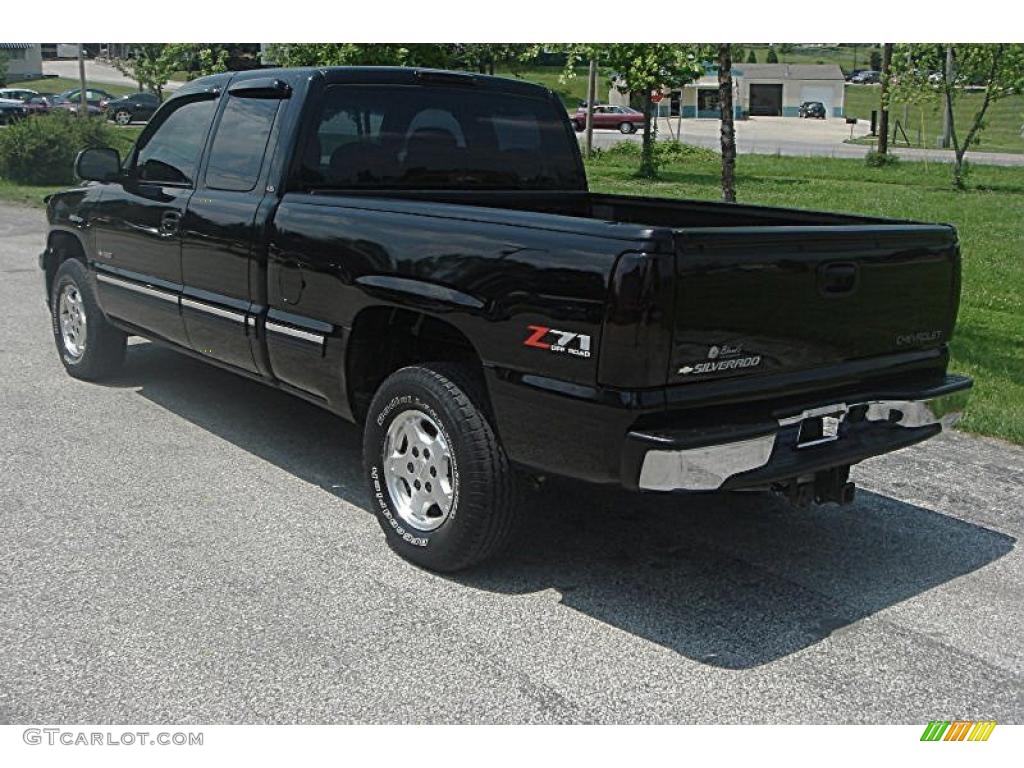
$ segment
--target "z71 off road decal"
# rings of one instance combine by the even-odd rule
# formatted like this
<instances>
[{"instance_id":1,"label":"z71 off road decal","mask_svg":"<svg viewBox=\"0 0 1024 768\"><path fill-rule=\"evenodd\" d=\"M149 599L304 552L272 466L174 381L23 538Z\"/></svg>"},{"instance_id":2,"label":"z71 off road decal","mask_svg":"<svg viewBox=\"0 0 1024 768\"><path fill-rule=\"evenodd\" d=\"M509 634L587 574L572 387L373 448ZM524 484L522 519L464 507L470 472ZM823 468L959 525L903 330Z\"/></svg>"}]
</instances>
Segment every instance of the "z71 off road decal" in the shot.
<instances>
[{"instance_id":1,"label":"z71 off road decal","mask_svg":"<svg viewBox=\"0 0 1024 768\"><path fill-rule=\"evenodd\" d=\"M526 346L547 350L552 352L569 354L578 357L589 358L591 354L591 335L555 329L547 327L531 325L527 327L531 332L527 339L522 343Z\"/></svg>"}]
</instances>

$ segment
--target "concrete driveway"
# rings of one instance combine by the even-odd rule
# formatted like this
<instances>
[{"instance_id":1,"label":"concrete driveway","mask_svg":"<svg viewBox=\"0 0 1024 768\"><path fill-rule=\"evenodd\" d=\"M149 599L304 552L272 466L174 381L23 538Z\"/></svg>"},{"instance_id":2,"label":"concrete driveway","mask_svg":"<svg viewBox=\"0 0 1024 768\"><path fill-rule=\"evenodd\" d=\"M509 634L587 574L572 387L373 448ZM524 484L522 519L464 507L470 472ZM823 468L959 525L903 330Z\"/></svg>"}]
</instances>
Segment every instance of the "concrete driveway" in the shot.
<instances>
[{"instance_id":1,"label":"concrete driveway","mask_svg":"<svg viewBox=\"0 0 1024 768\"><path fill-rule=\"evenodd\" d=\"M105 384L83 384L64 375L53 347L35 259L43 243L43 217L35 210L0 207L0 303L8 313L0 329L0 600L0 722L100 723L205 722L825 722L924 723L931 719L1024 720L1021 673L1024 656L1024 559L1021 550L1024 450L956 433L862 466L854 474L863 489L853 507L792 511L766 496L645 499L557 482L528 499L535 532L507 560L451 579L420 571L390 554L369 511L359 468L359 432L315 407L148 343L133 344L123 375Z\"/></svg>"},{"instance_id":2,"label":"concrete driveway","mask_svg":"<svg viewBox=\"0 0 1024 768\"><path fill-rule=\"evenodd\" d=\"M851 127L842 119L830 118L825 120L773 117L754 117L736 122L737 150L739 154L762 154L807 157L863 158L872 147L845 143L848 139L867 136L870 130L868 121L860 121ZM659 121L658 140L666 140L678 138L685 143L718 151L720 147L720 121L716 119L663 119ZM967 158L971 163L1007 166L1024 166L1024 154L981 152L967 152ZM892 147L891 151L902 159L911 161L952 162L951 151ZM642 141L642 132L626 136L617 131L603 130L594 132L594 146L606 148L622 141Z\"/></svg>"},{"instance_id":3,"label":"concrete driveway","mask_svg":"<svg viewBox=\"0 0 1024 768\"><path fill-rule=\"evenodd\" d=\"M86 78L88 82L98 85L106 84L137 88L138 83L107 62L95 60L86 60ZM50 60L43 63L44 74L79 80L78 60ZM167 91L173 91L182 86L184 82L171 80L163 87Z\"/></svg>"}]
</instances>

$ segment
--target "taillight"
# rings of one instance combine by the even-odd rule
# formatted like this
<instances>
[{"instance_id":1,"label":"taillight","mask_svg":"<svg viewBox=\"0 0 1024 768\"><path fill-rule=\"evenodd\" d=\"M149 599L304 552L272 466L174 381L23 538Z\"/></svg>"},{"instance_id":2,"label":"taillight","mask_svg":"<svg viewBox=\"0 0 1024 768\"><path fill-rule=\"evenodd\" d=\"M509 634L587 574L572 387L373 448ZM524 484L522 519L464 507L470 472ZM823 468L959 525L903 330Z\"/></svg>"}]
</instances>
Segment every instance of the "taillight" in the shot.
<instances>
[{"instance_id":1,"label":"taillight","mask_svg":"<svg viewBox=\"0 0 1024 768\"><path fill-rule=\"evenodd\" d=\"M674 254L652 254L627 251L619 257L611 276L599 360L599 383L622 387L643 387L664 386L671 352L674 260Z\"/></svg>"}]
</instances>

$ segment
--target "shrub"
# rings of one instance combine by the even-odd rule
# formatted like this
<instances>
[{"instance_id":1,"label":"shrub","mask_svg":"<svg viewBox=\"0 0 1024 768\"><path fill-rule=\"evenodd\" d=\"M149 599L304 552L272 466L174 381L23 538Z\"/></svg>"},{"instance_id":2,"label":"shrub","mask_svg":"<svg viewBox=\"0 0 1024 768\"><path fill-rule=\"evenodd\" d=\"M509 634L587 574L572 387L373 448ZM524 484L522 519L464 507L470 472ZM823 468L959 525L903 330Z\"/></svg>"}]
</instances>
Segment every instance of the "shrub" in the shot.
<instances>
[{"instance_id":1,"label":"shrub","mask_svg":"<svg viewBox=\"0 0 1024 768\"><path fill-rule=\"evenodd\" d=\"M74 159L79 151L88 147L111 146L115 144L114 131L103 118L79 118L70 112L57 111L52 113L26 119L9 126L0 133L0 176L18 183L39 185L72 183L75 179L73 171Z\"/></svg>"},{"instance_id":2,"label":"shrub","mask_svg":"<svg viewBox=\"0 0 1024 768\"><path fill-rule=\"evenodd\" d=\"M685 144L674 140L659 140L654 143L654 158L655 168L659 169L676 163L711 162L719 162L719 155L712 150ZM621 141L606 149L595 149L593 157L596 162L620 160L627 160L639 163L642 153L641 143L637 141Z\"/></svg>"},{"instance_id":3,"label":"shrub","mask_svg":"<svg viewBox=\"0 0 1024 768\"><path fill-rule=\"evenodd\" d=\"M865 163L870 167L883 167L896 165L900 160L897 156L890 153L883 154L872 149L865 155Z\"/></svg>"}]
</instances>

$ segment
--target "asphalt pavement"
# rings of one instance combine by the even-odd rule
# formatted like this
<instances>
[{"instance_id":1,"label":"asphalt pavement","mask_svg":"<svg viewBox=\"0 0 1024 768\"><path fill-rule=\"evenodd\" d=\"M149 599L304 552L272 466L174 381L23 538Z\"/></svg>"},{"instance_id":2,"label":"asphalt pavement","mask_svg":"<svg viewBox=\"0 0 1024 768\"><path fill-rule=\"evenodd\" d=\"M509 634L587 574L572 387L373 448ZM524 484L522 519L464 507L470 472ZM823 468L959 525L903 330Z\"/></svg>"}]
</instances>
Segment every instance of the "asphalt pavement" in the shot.
<instances>
[{"instance_id":1,"label":"asphalt pavement","mask_svg":"<svg viewBox=\"0 0 1024 768\"><path fill-rule=\"evenodd\" d=\"M1024 562L1021 551L1024 450L956 433L863 465L853 473L862 489L854 506L792 510L770 497L641 498L561 482L529 497L533 534L503 561L453 579L418 570L390 553L370 512L359 469L359 432L311 405L145 342L132 345L123 375L102 385L67 378L53 346L35 259L45 236L39 211L3 206L0 214L0 435L0 723L485 722L924 723L932 719L1024 720L1021 680L1024 643Z\"/></svg>"},{"instance_id":2,"label":"asphalt pavement","mask_svg":"<svg viewBox=\"0 0 1024 768\"><path fill-rule=\"evenodd\" d=\"M738 154L759 154L804 157L822 157L862 159L873 146L846 143L849 138L863 138L869 134L869 121L861 120L851 128L843 119L816 120L778 117L754 117L735 122L737 149ZM720 151L720 121L716 119L663 119L659 120L658 140L679 139L687 144ZM953 163L951 150L912 148L890 145L891 152L904 160L940 163ZM1024 166L1024 154L970 151L965 155L969 162L980 165ZM642 131L626 136L616 130L607 129L594 131L594 147L607 148L622 141L642 141Z\"/></svg>"}]
</instances>

